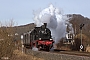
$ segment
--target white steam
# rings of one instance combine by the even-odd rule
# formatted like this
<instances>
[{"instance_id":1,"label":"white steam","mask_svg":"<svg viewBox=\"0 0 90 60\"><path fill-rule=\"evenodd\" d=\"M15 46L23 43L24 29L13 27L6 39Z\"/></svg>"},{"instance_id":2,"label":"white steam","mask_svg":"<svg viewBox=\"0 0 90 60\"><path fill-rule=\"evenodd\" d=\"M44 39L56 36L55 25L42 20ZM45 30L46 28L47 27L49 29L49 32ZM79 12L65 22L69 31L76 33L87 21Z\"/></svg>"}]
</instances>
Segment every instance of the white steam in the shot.
<instances>
[{"instance_id":1,"label":"white steam","mask_svg":"<svg viewBox=\"0 0 90 60\"><path fill-rule=\"evenodd\" d=\"M34 51L38 51L38 48L34 47L31 49Z\"/></svg>"},{"instance_id":2,"label":"white steam","mask_svg":"<svg viewBox=\"0 0 90 60\"><path fill-rule=\"evenodd\" d=\"M68 32L66 32L67 25L72 25L68 22L69 17L68 19L67 16L61 14L61 11L57 8L55 8L52 4L47 8L46 8L40 12L35 14L34 17L35 23L37 27L41 27L40 26L44 24L42 23L47 23L47 27L51 30L51 34L54 41L55 39L55 43L58 43L61 38L64 37L66 36L64 35ZM35 13L35 12L34 11L34 13ZM70 27L71 27L72 26L70 26Z\"/></svg>"}]
</instances>

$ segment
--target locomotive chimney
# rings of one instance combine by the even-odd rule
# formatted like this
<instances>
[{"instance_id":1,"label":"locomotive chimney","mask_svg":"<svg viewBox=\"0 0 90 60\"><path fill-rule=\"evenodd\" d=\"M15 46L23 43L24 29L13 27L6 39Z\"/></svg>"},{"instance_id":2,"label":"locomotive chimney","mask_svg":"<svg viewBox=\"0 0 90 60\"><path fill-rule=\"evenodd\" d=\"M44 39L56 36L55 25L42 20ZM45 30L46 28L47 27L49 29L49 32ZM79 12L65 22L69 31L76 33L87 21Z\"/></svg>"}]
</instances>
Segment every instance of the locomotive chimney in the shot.
<instances>
[{"instance_id":1,"label":"locomotive chimney","mask_svg":"<svg viewBox=\"0 0 90 60\"><path fill-rule=\"evenodd\" d=\"M45 29L47 27L47 23L44 23Z\"/></svg>"}]
</instances>

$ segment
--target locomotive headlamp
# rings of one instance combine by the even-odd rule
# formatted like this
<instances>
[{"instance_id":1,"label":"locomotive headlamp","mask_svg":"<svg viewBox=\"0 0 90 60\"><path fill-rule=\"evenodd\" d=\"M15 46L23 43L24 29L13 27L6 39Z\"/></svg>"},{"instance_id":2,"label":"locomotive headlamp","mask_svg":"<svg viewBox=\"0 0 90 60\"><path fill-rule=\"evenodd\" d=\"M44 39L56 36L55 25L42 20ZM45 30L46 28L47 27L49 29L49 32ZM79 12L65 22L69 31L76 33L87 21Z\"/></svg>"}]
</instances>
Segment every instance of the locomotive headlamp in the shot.
<instances>
[{"instance_id":1,"label":"locomotive headlamp","mask_svg":"<svg viewBox=\"0 0 90 60\"><path fill-rule=\"evenodd\" d=\"M50 40L52 40L51 38Z\"/></svg>"},{"instance_id":2,"label":"locomotive headlamp","mask_svg":"<svg viewBox=\"0 0 90 60\"><path fill-rule=\"evenodd\" d=\"M41 40L41 38L38 39Z\"/></svg>"}]
</instances>

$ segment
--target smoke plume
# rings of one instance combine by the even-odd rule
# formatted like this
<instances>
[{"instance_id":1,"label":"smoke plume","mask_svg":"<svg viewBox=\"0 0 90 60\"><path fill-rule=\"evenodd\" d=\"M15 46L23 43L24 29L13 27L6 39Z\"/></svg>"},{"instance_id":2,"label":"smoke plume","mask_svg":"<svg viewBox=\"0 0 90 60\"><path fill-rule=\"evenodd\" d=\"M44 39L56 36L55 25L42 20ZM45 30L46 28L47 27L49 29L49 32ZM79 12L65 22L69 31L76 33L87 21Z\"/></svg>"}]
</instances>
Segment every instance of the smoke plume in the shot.
<instances>
[{"instance_id":1,"label":"smoke plume","mask_svg":"<svg viewBox=\"0 0 90 60\"><path fill-rule=\"evenodd\" d=\"M56 42L54 43L58 43L61 38L64 37L66 36L64 35L68 32L66 32L67 25L70 25L71 29L73 27L71 25L68 21L69 18L65 15L63 15L61 11L59 10L61 9L55 8L52 4L47 8L46 8L41 11L37 13L38 12L34 12L34 18L36 26L39 27L42 25L44 24L42 23L47 23L47 29L48 27L51 31L51 33L53 40Z\"/></svg>"}]
</instances>

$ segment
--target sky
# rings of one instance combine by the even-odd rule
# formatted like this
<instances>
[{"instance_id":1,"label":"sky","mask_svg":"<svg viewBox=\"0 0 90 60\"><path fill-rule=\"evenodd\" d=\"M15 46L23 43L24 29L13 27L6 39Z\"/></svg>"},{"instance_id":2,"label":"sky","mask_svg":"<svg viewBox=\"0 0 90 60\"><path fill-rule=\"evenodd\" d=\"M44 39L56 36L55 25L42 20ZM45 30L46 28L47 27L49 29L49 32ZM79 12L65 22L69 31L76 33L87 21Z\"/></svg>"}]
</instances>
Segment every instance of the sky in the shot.
<instances>
[{"instance_id":1,"label":"sky","mask_svg":"<svg viewBox=\"0 0 90 60\"><path fill-rule=\"evenodd\" d=\"M33 23L34 22L33 17L34 19L33 11L42 10L45 8L46 8L51 4L52 4L56 7L61 9L64 15L65 14L81 14L82 16L90 18L90 12L89 14L90 8L90 0L0 0L0 22L4 22L3 23L6 21L13 19L16 24L17 22L17 25L25 25L31 23Z\"/></svg>"}]
</instances>

